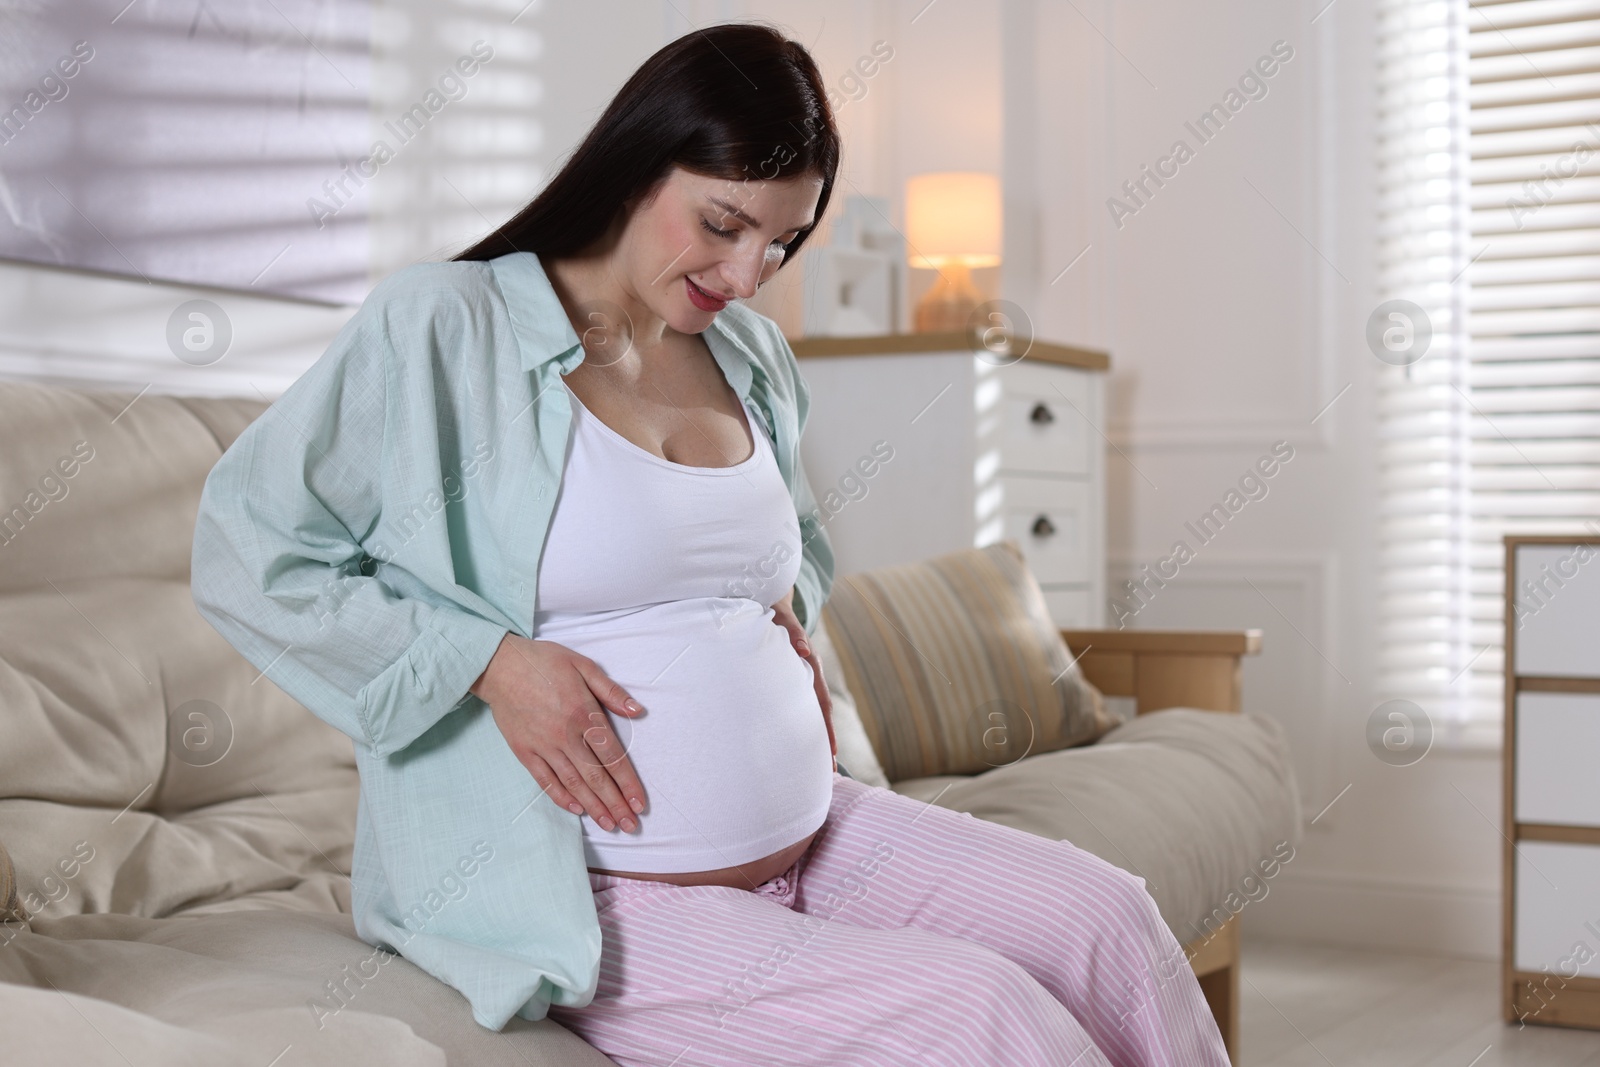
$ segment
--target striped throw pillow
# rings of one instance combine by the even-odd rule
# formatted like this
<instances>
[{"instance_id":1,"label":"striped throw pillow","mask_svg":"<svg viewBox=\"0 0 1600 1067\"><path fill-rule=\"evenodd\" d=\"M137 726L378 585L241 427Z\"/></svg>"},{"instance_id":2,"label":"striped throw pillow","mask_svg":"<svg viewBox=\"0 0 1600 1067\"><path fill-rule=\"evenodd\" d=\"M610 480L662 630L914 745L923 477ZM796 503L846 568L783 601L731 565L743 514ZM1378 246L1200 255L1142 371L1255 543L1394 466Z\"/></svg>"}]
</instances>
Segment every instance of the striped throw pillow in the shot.
<instances>
[{"instance_id":1,"label":"striped throw pillow","mask_svg":"<svg viewBox=\"0 0 1600 1067\"><path fill-rule=\"evenodd\" d=\"M889 781L944 774L973 775L1014 763L1027 756L1093 742L1115 724L1098 691L1083 676L1049 615L1042 592L1014 540L844 576L836 581L820 616L836 651L865 729Z\"/></svg>"}]
</instances>

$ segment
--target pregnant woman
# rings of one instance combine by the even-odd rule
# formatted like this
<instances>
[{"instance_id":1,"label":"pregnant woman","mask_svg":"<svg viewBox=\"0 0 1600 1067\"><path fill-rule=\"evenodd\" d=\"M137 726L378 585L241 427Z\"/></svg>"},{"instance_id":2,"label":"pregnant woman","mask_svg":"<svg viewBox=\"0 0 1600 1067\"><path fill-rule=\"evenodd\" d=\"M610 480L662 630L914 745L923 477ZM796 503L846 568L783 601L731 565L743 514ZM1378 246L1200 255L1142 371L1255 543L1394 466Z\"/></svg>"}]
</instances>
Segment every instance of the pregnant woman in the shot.
<instances>
[{"instance_id":1,"label":"pregnant woman","mask_svg":"<svg viewBox=\"0 0 1600 1067\"><path fill-rule=\"evenodd\" d=\"M811 644L834 565L798 455L809 395L777 326L740 303L794 256L828 206L841 146L816 65L802 46L757 23L695 31L657 52L631 77L563 168L522 212L451 262L415 264L384 278L315 366L240 435L208 478L196 527L192 586L201 613L273 681L354 740L361 790L351 884L355 929L459 989L485 1027L549 1015L623 1065L1225 1065L1228 1059L1194 976L1140 880L1077 848L857 782L836 769L826 684Z\"/></svg>"}]
</instances>

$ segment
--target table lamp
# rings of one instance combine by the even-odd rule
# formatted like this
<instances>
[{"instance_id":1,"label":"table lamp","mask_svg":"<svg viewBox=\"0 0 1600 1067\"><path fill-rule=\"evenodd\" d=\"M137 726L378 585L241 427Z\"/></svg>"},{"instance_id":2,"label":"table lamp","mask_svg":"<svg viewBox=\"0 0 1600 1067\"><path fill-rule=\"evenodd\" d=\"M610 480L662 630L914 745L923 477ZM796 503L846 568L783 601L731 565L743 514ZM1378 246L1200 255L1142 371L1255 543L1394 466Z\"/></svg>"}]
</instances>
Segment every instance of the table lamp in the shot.
<instances>
[{"instance_id":1,"label":"table lamp","mask_svg":"<svg viewBox=\"0 0 1600 1067\"><path fill-rule=\"evenodd\" d=\"M938 172L912 176L906 185L906 221L908 261L912 267L937 269L938 279L915 307L914 330L918 332L966 330L970 316L984 299L972 282L970 269L997 265L1000 261L1001 235L1001 197L998 177L986 172Z\"/></svg>"}]
</instances>

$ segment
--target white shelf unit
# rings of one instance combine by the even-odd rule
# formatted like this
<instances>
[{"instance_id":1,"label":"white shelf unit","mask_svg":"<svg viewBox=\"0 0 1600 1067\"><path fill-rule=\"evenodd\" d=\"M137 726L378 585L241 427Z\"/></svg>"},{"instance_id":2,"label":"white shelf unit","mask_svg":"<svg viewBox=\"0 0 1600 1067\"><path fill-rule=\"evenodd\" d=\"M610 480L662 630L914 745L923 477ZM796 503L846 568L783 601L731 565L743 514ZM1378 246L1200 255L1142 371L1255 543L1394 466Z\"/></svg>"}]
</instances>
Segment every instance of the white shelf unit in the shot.
<instances>
[{"instance_id":1,"label":"white shelf unit","mask_svg":"<svg viewBox=\"0 0 1600 1067\"><path fill-rule=\"evenodd\" d=\"M1600 537L1506 536L1506 583L1504 797L1504 858L1503 1003L1507 1021L1600 1028Z\"/></svg>"}]
</instances>

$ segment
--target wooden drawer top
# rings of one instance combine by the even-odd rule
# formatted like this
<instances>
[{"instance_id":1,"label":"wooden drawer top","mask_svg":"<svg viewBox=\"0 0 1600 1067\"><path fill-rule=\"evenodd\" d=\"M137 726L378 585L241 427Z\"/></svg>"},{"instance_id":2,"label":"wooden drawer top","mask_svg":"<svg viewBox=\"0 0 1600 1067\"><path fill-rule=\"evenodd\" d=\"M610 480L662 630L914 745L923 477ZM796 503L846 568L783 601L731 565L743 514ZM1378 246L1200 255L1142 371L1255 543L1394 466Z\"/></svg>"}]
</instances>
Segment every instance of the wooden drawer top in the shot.
<instances>
[{"instance_id":1,"label":"wooden drawer top","mask_svg":"<svg viewBox=\"0 0 1600 1067\"><path fill-rule=\"evenodd\" d=\"M790 339L789 344L798 358L810 358L943 352L982 348L973 335L959 331L840 337L819 337ZM1027 349L1025 359L1095 371L1107 371L1110 361L1108 353L1034 339Z\"/></svg>"}]
</instances>

